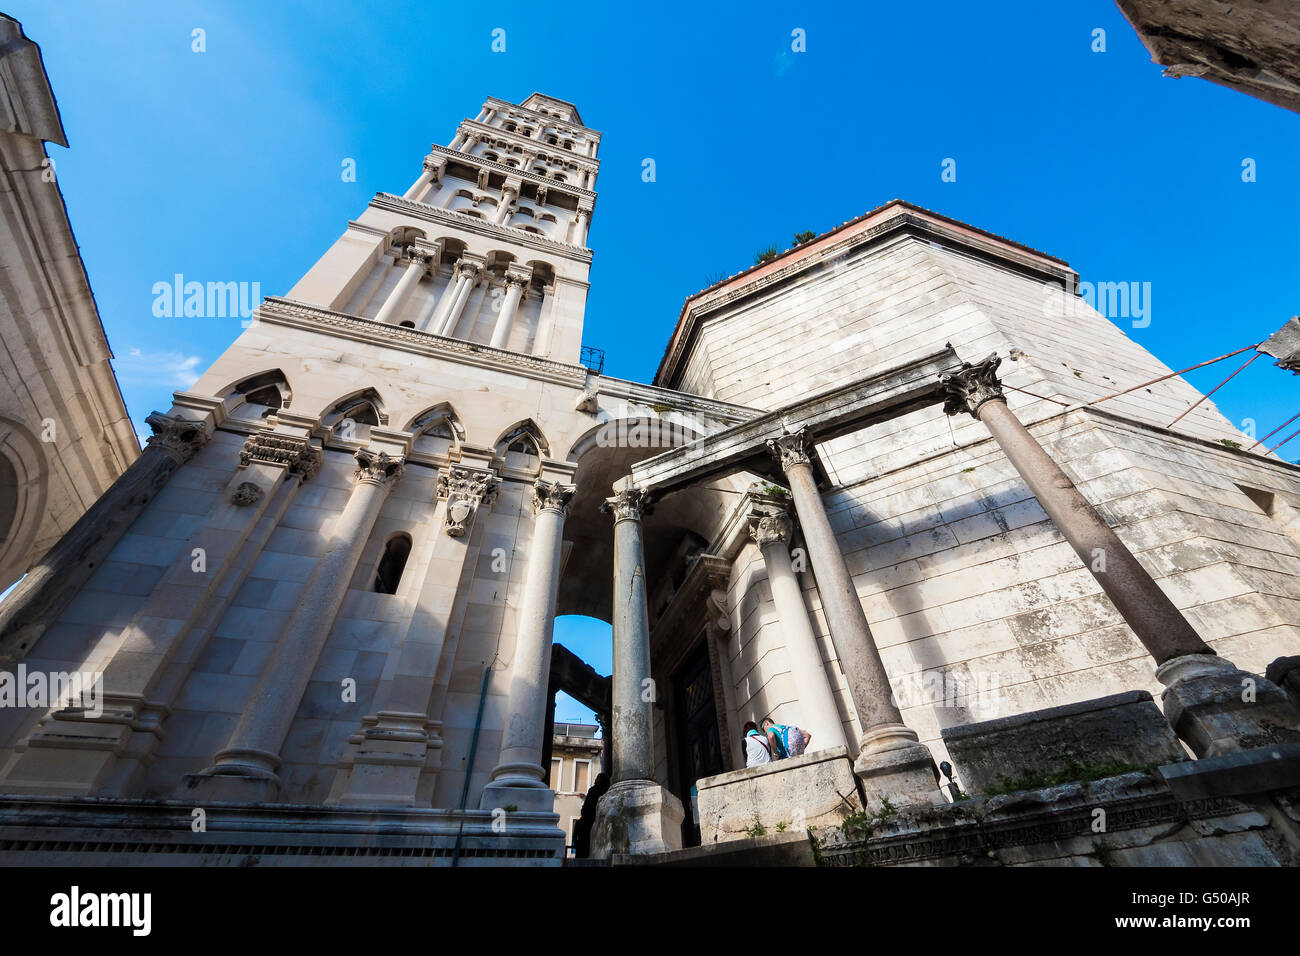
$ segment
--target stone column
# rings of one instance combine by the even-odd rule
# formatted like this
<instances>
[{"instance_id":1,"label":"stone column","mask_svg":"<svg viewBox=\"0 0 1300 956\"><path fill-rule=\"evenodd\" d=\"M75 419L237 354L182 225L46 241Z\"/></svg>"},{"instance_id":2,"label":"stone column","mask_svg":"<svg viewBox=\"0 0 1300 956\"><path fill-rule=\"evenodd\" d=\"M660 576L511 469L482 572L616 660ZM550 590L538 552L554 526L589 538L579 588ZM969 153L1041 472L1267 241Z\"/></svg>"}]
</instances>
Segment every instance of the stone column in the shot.
<instances>
[{"instance_id":1,"label":"stone column","mask_svg":"<svg viewBox=\"0 0 1300 956\"><path fill-rule=\"evenodd\" d=\"M456 466L442 470L437 481L438 510L432 525L446 532L435 535L428 556L428 570L399 645L392 648L374 699L374 712L365 716L358 731L351 736L327 801L329 805L417 807L421 780L429 787L441 767L441 722L429 717L431 698L459 582L469 552L468 535L478 509L490 507L500 481L493 472Z\"/></svg>"},{"instance_id":2,"label":"stone column","mask_svg":"<svg viewBox=\"0 0 1300 956\"><path fill-rule=\"evenodd\" d=\"M482 795L480 809L491 809L513 804L523 810L552 811L555 793L549 789L548 772L541 767L556 596L559 582L564 518L577 487L539 479L534 485L533 504L535 518L528 563L520 605L506 721L499 760Z\"/></svg>"},{"instance_id":3,"label":"stone column","mask_svg":"<svg viewBox=\"0 0 1300 956\"><path fill-rule=\"evenodd\" d=\"M500 204L496 215L493 222L498 225L504 225L509 218L512 212L512 205L518 197L518 188L508 184L502 187Z\"/></svg>"},{"instance_id":4,"label":"stone column","mask_svg":"<svg viewBox=\"0 0 1300 956\"><path fill-rule=\"evenodd\" d=\"M520 300L526 289L532 274L511 270L505 276L506 291L505 298L495 324L490 344L494 348L506 348L510 335L512 325Z\"/></svg>"},{"instance_id":5,"label":"stone column","mask_svg":"<svg viewBox=\"0 0 1300 956\"><path fill-rule=\"evenodd\" d=\"M174 472L210 440L211 423L154 413L145 419L154 433L142 453L73 525L12 590L0 606L0 669L23 658L107 557L129 527L166 484Z\"/></svg>"},{"instance_id":6,"label":"stone column","mask_svg":"<svg viewBox=\"0 0 1300 956\"><path fill-rule=\"evenodd\" d=\"M799 709L796 715L797 724L812 734L811 750L840 746L848 748L842 721L822 659L818 642L810 624L800 585L787 548L793 532L793 523L788 513L778 506L764 505L753 508L749 518L751 538L760 546L798 697Z\"/></svg>"},{"instance_id":7,"label":"stone column","mask_svg":"<svg viewBox=\"0 0 1300 956\"><path fill-rule=\"evenodd\" d=\"M411 292L423 276L432 257L428 254L412 248L407 250L404 257L407 262L406 270L376 315L374 321L382 323L392 323Z\"/></svg>"},{"instance_id":8,"label":"stone column","mask_svg":"<svg viewBox=\"0 0 1300 956\"><path fill-rule=\"evenodd\" d=\"M358 302L351 314L362 317L378 289L383 285L386 276L393 263L393 255L392 251L386 251L379 258L377 262L369 264L372 274L365 280L357 294Z\"/></svg>"},{"instance_id":9,"label":"stone column","mask_svg":"<svg viewBox=\"0 0 1300 956\"><path fill-rule=\"evenodd\" d=\"M587 226L587 221L592 211L581 206L577 208L571 227L568 241L576 245L585 245Z\"/></svg>"},{"instance_id":10,"label":"stone column","mask_svg":"<svg viewBox=\"0 0 1300 956\"><path fill-rule=\"evenodd\" d=\"M327 545L309 579L297 607L287 623L227 745L205 771L186 777L185 788L202 798L262 802L275 801L279 788L279 753L364 548L389 492L403 472L404 460L365 448L356 452L356 479L350 499L333 525Z\"/></svg>"},{"instance_id":11,"label":"stone column","mask_svg":"<svg viewBox=\"0 0 1300 956\"><path fill-rule=\"evenodd\" d=\"M446 336L452 335L477 277L482 268L482 263L462 258L456 263L457 283L447 311L438 330L438 334Z\"/></svg>"},{"instance_id":12,"label":"stone column","mask_svg":"<svg viewBox=\"0 0 1300 956\"><path fill-rule=\"evenodd\" d=\"M984 424L1015 469L1155 661L1157 678L1168 687L1163 697L1166 717L1199 757L1300 737L1300 718L1279 688L1262 678L1242 673L1228 661L1218 658L1137 559L1007 405L996 372L1001 360L992 354L978 364L963 363L961 370L940 377L949 394L944 409L950 416L966 412ZM1245 681L1254 689L1253 702L1241 701Z\"/></svg>"},{"instance_id":13,"label":"stone column","mask_svg":"<svg viewBox=\"0 0 1300 956\"><path fill-rule=\"evenodd\" d=\"M655 688L651 680L649 628L641 518L650 505L644 492L627 486L626 479L615 486L615 495L607 499L601 510L614 516L614 579L612 709L613 752L610 789L600 801L592 836L592 857L607 858L617 853L651 853L680 848L684 808L678 799L654 781L653 712Z\"/></svg>"},{"instance_id":14,"label":"stone column","mask_svg":"<svg viewBox=\"0 0 1300 956\"><path fill-rule=\"evenodd\" d=\"M939 801L938 773L928 747L920 743L918 735L903 723L893 699L888 677L816 485L806 429L767 442L786 475L810 556L825 617L846 680L862 734L854 770L864 787L869 808L880 809L886 799L895 805Z\"/></svg>"}]
</instances>

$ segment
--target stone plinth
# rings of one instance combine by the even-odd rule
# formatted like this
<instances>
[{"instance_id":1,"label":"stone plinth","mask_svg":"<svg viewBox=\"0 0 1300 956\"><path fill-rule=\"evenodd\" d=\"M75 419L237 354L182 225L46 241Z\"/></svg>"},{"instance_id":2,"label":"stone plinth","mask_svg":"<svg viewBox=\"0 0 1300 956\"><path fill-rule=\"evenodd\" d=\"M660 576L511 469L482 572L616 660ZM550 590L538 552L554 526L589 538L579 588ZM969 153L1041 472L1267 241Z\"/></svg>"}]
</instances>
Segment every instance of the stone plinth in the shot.
<instances>
[{"instance_id":1,"label":"stone plinth","mask_svg":"<svg viewBox=\"0 0 1300 956\"><path fill-rule=\"evenodd\" d=\"M1189 759L1149 692L1133 691L1053 708L945 729L941 733L958 772L958 781L967 793L976 794L1002 790L1015 781L1050 777L1072 769L1150 767Z\"/></svg>"},{"instance_id":2,"label":"stone plinth","mask_svg":"<svg viewBox=\"0 0 1300 956\"><path fill-rule=\"evenodd\" d=\"M634 854L661 853L682 848L681 829L684 812L681 802L666 789L648 780L632 780L614 784L599 802L591 839L590 856L596 859L608 859L619 854Z\"/></svg>"},{"instance_id":3,"label":"stone plinth","mask_svg":"<svg viewBox=\"0 0 1300 956\"><path fill-rule=\"evenodd\" d=\"M822 828L839 825L845 815L863 808L863 802L846 747L841 746L700 779L696 782L702 845L744 839L756 834L756 821L769 834L777 832L782 823L790 830L799 831L811 826Z\"/></svg>"},{"instance_id":4,"label":"stone plinth","mask_svg":"<svg viewBox=\"0 0 1300 956\"><path fill-rule=\"evenodd\" d=\"M1281 743L1300 743L1300 715L1285 692L1266 678L1244 672L1222 658L1206 655L1188 655L1166 661L1156 672L1157 679L1168 686L1161 697L1167 721L1198 757L1209 757Z\"/></svg>"}]
</instances>

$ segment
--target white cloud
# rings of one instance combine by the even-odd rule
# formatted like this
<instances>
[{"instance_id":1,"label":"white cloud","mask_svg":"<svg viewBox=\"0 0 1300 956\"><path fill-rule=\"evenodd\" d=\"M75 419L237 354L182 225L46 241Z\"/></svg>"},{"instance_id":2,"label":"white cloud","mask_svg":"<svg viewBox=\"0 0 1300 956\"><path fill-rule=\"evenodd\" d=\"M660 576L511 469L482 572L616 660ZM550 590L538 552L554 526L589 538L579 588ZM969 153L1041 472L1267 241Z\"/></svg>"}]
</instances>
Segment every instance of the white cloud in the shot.
<instances>
[{"instance_id":1,"label":"white cloud","mask_svg":"<svg viewBox=\"0 0 1300 956\"><path fill-rule=\"evenodd\" d=\"M174 351L158 352L146 352L138 348L131 348L116 357L114 367L120 381L143 385L157 385L172 388L189 388L197 381L201 374L200 364L202 360L199 356Z\"/></svg>"}]
</instances>

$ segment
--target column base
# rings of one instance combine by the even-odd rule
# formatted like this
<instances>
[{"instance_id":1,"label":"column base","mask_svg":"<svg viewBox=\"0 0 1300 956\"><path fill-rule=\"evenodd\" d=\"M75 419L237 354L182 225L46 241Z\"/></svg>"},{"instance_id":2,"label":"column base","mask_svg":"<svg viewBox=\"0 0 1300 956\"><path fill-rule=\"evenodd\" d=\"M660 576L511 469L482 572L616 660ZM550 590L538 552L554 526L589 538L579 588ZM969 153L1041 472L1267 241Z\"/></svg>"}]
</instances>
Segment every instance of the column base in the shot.
<instances>
[{"instance_id":1,"label":"column base","mask_svg":"<svg viewBox=\"0 0 1300 956\"><path fill-rule=\"evenodd\" d=\"M553 812L555 793L541 780L541 767L530 763L500 764L493 772L493 778L485 788L481 797L479 809L484 810L506 809L510 812L520 811L529 812Z\"/></svg>"},{"instance_id":2,"label":"column base","mask_svg":"<svg viewBox=\"0 0 1300 956\"><path fill-rule=\"evenodd\" d=\"M928 747L920 743L917 734L903 724L874 727L863 736L853 770L862 785L867 810L877 814L889 807L897 808L916 804L935 805L946 802L939 788L939 772Z\"/></svg>"},{"instance_id":3,"label":"column base","mask_svg":"<svg viewBox=\"0 0 1300 956\"><path fill-rule=\"evenodd\" d=\"M429 764L430 751L434 751L435 762L443 743L438 734L439 723L429 721L425 714L381 713L364 717L362 730L349 738L348 751L341 761L326 805L343 806L418 807L418 792L421 776Z\"/></svg>"},{"instance_id":4,"label":"column base","mask_svg":"<svg viewBox=\"0 0 1300 956\"><path fill-rule=\"evenodd\" d=\"M132 775L151 762L153 750L161 736L161 724L168 710L160 705L148 705L142 697L105 697L101 715L92 717L84 707L64 707L45 716L15 752L8 766L0 774L0 792L60 795L121 795Z\"/></svg>"},{"instance_id":5,"label":"column base","mask_svg":"<svg viewBox=\"0 0 1300 956\"><path fill-rule=\"evenodd\" d=\"M277 773L280 763L278 755L256 750L227 750L216 754L217 763L197 773L185 774L176 793L178 799L201 802L270 803L279 801L280 781Z\"/></svg>"},{"instance_id":6,"label":"column base","mask_svg":"<svg viewBox=\"0 0 1300 956\"><path fill-rule=\"evenodd\" d=\"M590 857L596 859L608 859L617 854L648 854L680 849L682 845L681 826L685 812L680 801L666 789L651 780L631 780L613 784L599 802L591 837Z\"/></svg>"},{"instance_id":7,"label":"column base","mask_svg":"<svg viewBox=\"0 0 1300 956\"><path fill-rule=\"evenodd\" d=\"M1208 654L1191 654L1170 659L1156 669L1156 678L1167 687L1160 699L1165 716L1176 733L1198 757L1208 757L1286 742L1300 742L1300 714L1282 689L1265 678L1242 671L1226 659Z\"/></svg>"}]
</instances>

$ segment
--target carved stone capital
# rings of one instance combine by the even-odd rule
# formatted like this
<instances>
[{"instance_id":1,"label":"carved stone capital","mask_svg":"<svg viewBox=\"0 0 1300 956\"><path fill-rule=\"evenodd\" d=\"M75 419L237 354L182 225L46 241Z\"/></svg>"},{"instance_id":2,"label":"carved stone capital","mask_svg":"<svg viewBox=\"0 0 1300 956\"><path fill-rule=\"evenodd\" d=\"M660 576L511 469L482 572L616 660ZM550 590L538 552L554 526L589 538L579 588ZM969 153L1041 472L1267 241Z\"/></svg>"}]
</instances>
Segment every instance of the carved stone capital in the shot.
<instances>
[{"instance_id":1,"label":"carved stone capital","mask_svg":"<svg viewBox=\"0 0 1300 956\"><path fill-rule=\"evenodd\" d=\"M512 285L519 288L521 293L526 291L530 281L530 277L513 273L507 273L504 277L504 282L507 292Z\"/></svg>"},{"instance_id":2,"label":"carved stone capital","mask_svg":"<svg viewBox=\"0 0 1300 956\"><path fill-rule=\"evenodd\" d=\"M417 265L426 269L433 257L430 253L419 250L413 247L409 247L404 253L403 260L408 266Z\"/></svg>"},{"instance_id":3,"label":"carved stone capital","mask_svg":"<svg viewBox=\"0 0 1300 956\"><path fill-rule=\"evenodd\" d=\"M260 433L249 436L240 451L240 467L246 467L254 462L285 466L291 474L304 481L315 475L320 468L322 456L320 450L312 447L307 438L271 433Z\"/></svg>"},{"instance_id":4,"label":"carved stone capital","mask_svg":"<svg viewBox=\"0 0 1300 956\"><path fill-rule=\"evenodd\" d=\"M456 262L455 267L458 274L467 276L472 279L477 276L482 267L482 263L472 260L461 259Z\"/></svg>"},{"instance_id":5,"label":"carved stone capital","mask_svg":"<svg viewBox=\"0 0 1300 956\"><path fill-rule=\"evenodd\" d=\"M966 412L978 419L979 408L990 400L1005 400L1000 383L995 374L1002 360L995 354L991 354L979 363L963 363L961 370L940 375L940 381L947 395L943 410L950 416Z\"/></svg>"},{"instance_id":6,"label":"carved stone capital","mask_svg":"<svg viewBox=\"0 0 1300 956\"><path fill-rule=\"evenodd\" d=\"M389 489L402 475L404 468L404 458L390 456L385 452L375 452L368 448L361 448L355 454L357 465L355 476L358 483L372 483Z\"/></svg>"},{"instance_id":7,"label":"carved stone capital","mask_svg":"<svg viewBox=\"0 0 1300 956\"><path fill-rule=\"evenodd\" d=\"M792 538L793 530L793 522L787 510L772 508L755 508L748 516L750 537L761 547L767 544L778 542L788 546Z\"/></svg>"},{"instance_id":8,"label":"carved stone capital","mask_svg":"<svg viewBox=\"0 0 1300 956\"><path fill-rule=\"evenodd\" d=\"M790 467L801 464L811 464L812 448L807 429L803 428L796 432L786 434L777 439L769 439L766 443L770 452L777 458L783 471L787 471Z\"/></svg>"},{"instance_id":9,"label":"carved stone capital","mask_svg":"<svg viewBox=\"0 0 1300 956\"><path fill-rule=\"evenodd\" d=\"M544 510L558 511L561 515L566 515L570 503L577 490L576 485L568 485L557 482L549 483L539 478L535 483L532 501L535 515Z\"/></svg>"},{"instance_id":10,"label":"carved stone capital","mask_svg":"<svg viewBox=\"0 0 1300 956\"><path fill-rule=\"evenodd\" d=\"M619 491L605 500L600 509L603 513L612 514L616 523L622 520L638 520L652 512L652 506L649 494L643 490L635 488L630 488Z\"/></svg>"},{"instance_id":11,"label":"carved stone capital","mask_svg":"<svg viewBox=\"0 0 1300 956\"><path fill-rule=\"evenodd\" d=\"M147 441L147 446L158 448L172 457L179 464L183 464L210 440L201 422L190 420L154 412L145 420L154 433Z\"/></svg>"},{"instance_id":12,"label":"carved stone capital","mask_svg":"<svg viewBox=\"0 0 1300 956\"><path fill-rule=\"evenodd\" d=\"M499 479L490 471L451 466L439 475L436 491L438 497L447 499L446 523L445 528L447 534L452 537L462 537L466 532L470 522L480 506L492 504L499 486Z\"/></svg>"},{"instance_id":13,"label":"carved stone capital","mask_svg":"<svg viewBox=\"0 0 1300 956\"><path fill-rule=\"evenodd\" d=\"M588 388L584 388L581 394L575 403L575 410L591 414L597 413L598 409L598 396L596 392Z\"/></svg>"}]
</instances>

